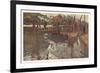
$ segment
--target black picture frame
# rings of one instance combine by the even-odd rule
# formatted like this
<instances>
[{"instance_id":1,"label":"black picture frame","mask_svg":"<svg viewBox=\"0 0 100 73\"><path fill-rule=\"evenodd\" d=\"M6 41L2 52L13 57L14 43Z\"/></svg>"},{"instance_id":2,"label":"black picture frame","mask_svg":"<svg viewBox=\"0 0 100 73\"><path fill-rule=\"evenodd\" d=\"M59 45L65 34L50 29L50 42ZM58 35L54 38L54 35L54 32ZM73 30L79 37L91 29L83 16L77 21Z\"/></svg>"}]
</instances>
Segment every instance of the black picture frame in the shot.
<instances>
[{"instance_id":1,"label":"black picture frame","mask_svg":"<svg viewBox=\"0 0 100 73\"><path fill-rule=\"evenodd\" d=\"M10 60L11 67L10 65L11 70L9 71L14 72L24 72L35 71L39 71L52 70L56 70L69 69L73 69L86 68L97 67L97 6L93 5L83 5L79 4L81 5L77 4L69 4L55 3L40 2L26 1L11 1L11 28L10 33L11 31L10 39L11 43L10 41L11 51L11 62ZM16 66L16 48L17 50L16 45L16 5L19 5L17 4L22 5L33 5L42 6L46 6L61 7L67 7L76 8L80 8L93 9L94 11L94 16L93 14L94 18L94 64L79 65L67 66L60 66L50 67L46 67L32 68L27 68L17 69Z\"/></svg>"}]
</instances>

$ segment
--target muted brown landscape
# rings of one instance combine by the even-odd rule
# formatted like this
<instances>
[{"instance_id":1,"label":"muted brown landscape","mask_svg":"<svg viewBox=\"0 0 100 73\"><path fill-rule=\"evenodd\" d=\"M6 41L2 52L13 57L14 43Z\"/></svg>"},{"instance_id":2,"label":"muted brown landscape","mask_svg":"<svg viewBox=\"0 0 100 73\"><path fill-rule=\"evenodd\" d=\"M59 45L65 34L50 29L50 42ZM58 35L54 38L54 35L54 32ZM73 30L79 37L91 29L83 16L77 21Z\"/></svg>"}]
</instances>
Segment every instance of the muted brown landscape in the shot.
<instances>
[{"instance_id":1,"label":"muted brown landscape","mask_svg":"<svg viewBox=\"0 0 100 73\"><path fill-rule=\"evenodd\" d=\"M23 35L24 49L24 60L26 61L31 60L29 61L36 60L41 60L58 59L64 59L81 58L88 58L88 49L89 51L88 44L88 15L82 14L83 15L73 14L62 14L38 13L27 13L27 12L23 14L23 19L24 27L23 25L24 31Z\"/></svg>"}]
</instances>

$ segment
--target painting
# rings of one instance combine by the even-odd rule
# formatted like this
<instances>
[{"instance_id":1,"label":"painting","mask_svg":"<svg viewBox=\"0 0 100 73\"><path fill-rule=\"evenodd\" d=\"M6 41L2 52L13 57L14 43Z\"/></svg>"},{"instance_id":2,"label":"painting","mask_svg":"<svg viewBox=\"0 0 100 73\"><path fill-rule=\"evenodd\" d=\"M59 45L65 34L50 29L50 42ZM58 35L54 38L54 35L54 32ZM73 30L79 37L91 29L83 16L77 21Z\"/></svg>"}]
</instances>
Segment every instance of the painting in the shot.
<instances>
[{"instance_id":1,"label":"painting","mask_svg":"<svg viewBox=\"0 0 100 73\"><path fill-rule=\"evenodd\" d=\"M89 23L88 19L88 15L85 15L85 12L82 16L81 13L79 16L76 12L76 14L68 14L67 12L63 14L60 12L61 14L53 12L51 13L29 13L25 12L24 14L23 12L23 28L24 34L23 32L24 37L22 38L24 38L23 43L24 41L24 60L42 60L57 59L61 59L78 58L84 58L88 57L88 27Z\"/></svg>"},{"instance_id":2,"label":"painting","mask_svg":"<svg viewBox=\"0 0 100 73\"><path fill-rule=\"evenodd\" d=\"M20 72L39 71L50 70L69 69L84 68L97 67L97 28L97 6L93 5L84 5L72 4L52 3L41 2L25 1L11 1L11 47L11 72Z\"/></svg>"}]
</instances>

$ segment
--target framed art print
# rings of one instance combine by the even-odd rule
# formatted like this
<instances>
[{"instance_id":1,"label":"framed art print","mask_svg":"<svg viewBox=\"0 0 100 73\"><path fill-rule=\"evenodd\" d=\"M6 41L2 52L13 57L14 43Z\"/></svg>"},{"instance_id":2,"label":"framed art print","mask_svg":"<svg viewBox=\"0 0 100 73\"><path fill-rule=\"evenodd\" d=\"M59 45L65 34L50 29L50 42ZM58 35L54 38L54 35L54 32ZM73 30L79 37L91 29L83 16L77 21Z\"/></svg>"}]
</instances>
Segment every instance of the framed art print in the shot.
<instances>
[{"instance_id":1,"label":"framed art print","mask_svg":"<svg viewBox=\"0 0 100 73\"><path fill-rule=\"evenodd\" d=\"M86 68L92 67L96 67L97 65L97 38L96 40L97 34L97 7L92 5L85 5L71 4L51 3L40 2L22 1L11 1L11 72L18 72L35 71L50 70L67 69Z\"/></svg>"}]
</instances>

